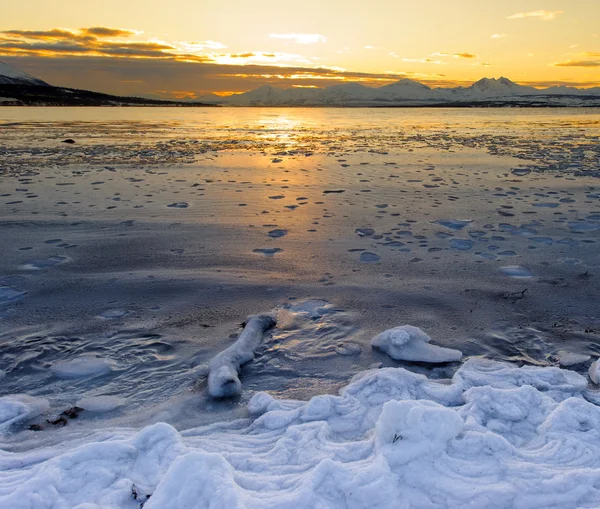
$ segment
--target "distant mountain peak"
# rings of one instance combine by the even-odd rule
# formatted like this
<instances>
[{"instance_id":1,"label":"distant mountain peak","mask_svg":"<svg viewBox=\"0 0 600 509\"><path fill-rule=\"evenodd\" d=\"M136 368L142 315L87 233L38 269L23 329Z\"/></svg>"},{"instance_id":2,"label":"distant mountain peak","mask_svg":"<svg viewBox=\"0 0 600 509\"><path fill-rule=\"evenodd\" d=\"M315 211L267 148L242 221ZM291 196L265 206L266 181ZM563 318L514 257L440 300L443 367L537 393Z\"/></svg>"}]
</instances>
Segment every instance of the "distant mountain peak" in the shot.
<instances>
[{"instance_id":1,"label":"distant mountain peak","mask_svg":"<svg viewBox=\"0 0 600 509\"><path fill-rule=\"evenodd\" d=\"M28 85L49 86L47 83L24 72L4 62L0 61L0 85Z\"/></svg>"}]
</instances>

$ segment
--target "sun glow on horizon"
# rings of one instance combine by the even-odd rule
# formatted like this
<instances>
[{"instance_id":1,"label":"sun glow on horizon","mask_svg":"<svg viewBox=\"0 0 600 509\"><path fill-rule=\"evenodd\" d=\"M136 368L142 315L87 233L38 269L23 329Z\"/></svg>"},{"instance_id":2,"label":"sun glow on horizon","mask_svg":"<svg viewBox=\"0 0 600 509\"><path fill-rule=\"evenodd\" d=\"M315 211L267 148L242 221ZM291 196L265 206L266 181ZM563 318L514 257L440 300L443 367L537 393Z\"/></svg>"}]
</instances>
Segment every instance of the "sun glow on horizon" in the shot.
<instances>
[{"instance_id":1,"label":"sun glow on horizon","mask_svg":"<svg viewBox=\"0 0 600 509\"><path fill-rule=\"evenodd\" d=\"M358 0L348 0L340 11L340 0L331 0L325 7L317 0L308 0L293 15L276 0L238 1L235 10L226 9L216 0L206 0L199 5L189 0L174 0L168 8L154 0L135 0L131 3L145 8L124 10L118 0L105 0L102 7L87 4L84 10L73 0L64 0L61 9L50 11L41 0L32 0L27 6L17 5L4 15L0 29L0 58L53 84L118 93L153 93L159 90L183 91L187 94L215 93L219 95L242 92L266 84L282 83L291 88L308 88L344 82L355 82L373 85L390 83L406 76L433 86L449 86L475 82L482 77L482 69L493 68L496 76L504 75L520 84L569 84L586 87L600 85L600 33L594 21L600 19L600 7L585 0L547 0L544 5L532 0L508 0L504 6L482 5L462 0L450 6L442 0L433 0L426 6L401 1L391 5L383 0L372 0L368 6ZM185 12L187 16L169 16L176 12Z\"/></svg>"}]
</instances>

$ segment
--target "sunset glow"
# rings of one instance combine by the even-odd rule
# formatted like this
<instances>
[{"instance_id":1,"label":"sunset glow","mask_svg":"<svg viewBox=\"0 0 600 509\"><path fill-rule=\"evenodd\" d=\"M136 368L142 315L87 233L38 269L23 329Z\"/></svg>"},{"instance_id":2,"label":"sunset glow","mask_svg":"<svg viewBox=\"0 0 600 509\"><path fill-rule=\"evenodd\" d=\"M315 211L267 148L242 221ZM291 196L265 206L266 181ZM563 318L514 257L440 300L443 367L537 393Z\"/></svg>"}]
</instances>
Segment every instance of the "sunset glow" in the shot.
<instances>
[{"instance_id":1,"label":"sunset glow","mask_svg":"<svg viewBox=\"0 0 600 509\"><path fill-rule=\"evenodd\" d=\"M53 84L112 93L186 97L243 92L264 84L287 87L326 86L349 80L379 87L407 76L435 87L468 84L485 76L507 76L518 83L539 86L566 84L584 87L600 85L600 5L589 0L559 1L510 0L501 4L464 0L451 4L437 0L419 6L411 2L326 2L309 0L293 10L272 0L240 1L226 7L215 0L200 2L175 0L166 11L163 4L153 0L131 2L125 7L114 0L82 8L80 2L65 0L58 9L37 0L13 6L3 16L0 28L0 58Z\"/></svg>"}]
</instances>

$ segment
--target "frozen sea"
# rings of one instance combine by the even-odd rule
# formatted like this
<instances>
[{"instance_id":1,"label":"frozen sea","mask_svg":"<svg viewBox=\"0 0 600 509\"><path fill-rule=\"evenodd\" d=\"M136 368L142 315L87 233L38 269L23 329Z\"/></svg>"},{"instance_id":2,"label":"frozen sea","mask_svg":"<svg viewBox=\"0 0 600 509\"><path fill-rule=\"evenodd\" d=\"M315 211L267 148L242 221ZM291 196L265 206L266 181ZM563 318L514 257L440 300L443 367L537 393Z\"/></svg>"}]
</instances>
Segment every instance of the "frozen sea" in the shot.
<instances>
[{"instance_id":1,"label":"frozen sea","mask_svg":"<svg viewBox=\"0 0 600 509\"><path fill-rule=\"evenodd\" d=\"M328 508L557 507L600 507L600 370L594 362L600 354L600 109L11 108L2 107L0 117L0 507L30 508ZM209 360L235 342L248 315L273 314L278 321L241 373L242 395L217 401L206 394ZM435 345L463 352L462 360L436 364L395 359L370 345L373 336L405 323L423 329Z\"/></svg>"}]
</instances>

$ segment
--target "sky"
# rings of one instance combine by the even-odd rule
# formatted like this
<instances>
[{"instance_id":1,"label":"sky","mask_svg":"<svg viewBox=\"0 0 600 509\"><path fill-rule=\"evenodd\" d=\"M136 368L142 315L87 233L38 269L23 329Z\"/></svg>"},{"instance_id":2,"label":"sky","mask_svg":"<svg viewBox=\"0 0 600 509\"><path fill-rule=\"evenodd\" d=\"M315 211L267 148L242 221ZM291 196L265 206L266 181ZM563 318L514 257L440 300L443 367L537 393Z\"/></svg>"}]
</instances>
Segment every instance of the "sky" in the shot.
<instances>
[{"instance_id":1,"label":"sky","mask_svg":"<svg viewBox=\"0 0 600 509\"><path fill-rule=\"evenodd\" d=\"M220 0L104 0L95 3L78 0L30 0L10 3L0 18L0 59L54 85L125 95L140 95L170 98L193 98L212 93L223 95L245 91L267 84L280 87L323 87L350 81L378 87L407 77L433 86L468 85L483 77L507 77L518 83L540 87L561 84L583 87L600 86L600 0L453 0L432 0L417 2L413 0Z\"/></svg>"}]
</instances>

